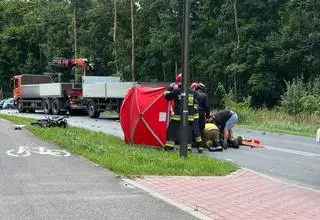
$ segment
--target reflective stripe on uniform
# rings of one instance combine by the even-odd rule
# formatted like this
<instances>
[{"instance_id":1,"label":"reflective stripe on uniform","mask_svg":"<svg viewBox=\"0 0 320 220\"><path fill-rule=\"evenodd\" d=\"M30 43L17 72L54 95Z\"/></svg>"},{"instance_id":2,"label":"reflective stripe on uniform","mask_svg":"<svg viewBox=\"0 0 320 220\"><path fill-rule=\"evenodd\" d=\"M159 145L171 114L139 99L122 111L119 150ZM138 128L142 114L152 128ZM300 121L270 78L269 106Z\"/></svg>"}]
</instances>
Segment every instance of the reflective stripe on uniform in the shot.
<instances>
[{"instance_id":1,"label":"reflective stripe on uniform","mask_svg":"<svg viewBox=\"0 0 320 220\"><path fill-rule=\"evenodd\" d=\"M198 119L199 119L199 114L197 113L198 114L194 114L193 116L195 120Z\"/></svg>"},{"instance_id":2,"label":"reflective stripe on uniform","mask_svg":"<svg viewBox=\"0 0 320 220\"><path fill-rule=\"evenodd\" d=\"M196 137L195 140L197 143L202 141L202 138L200 137Z\"/></svg>"},{"instance_id":3,"label":"reflective stripe on uniform","mask_svg":"<svg viewBox=\"0 0 320 220\"><path fill-rule=\"evenodd\" d=\"M174 147L175 142L170 141L166 141L166 142L165 146L170 147Z\"/></svg>"},{"instance_id":4,"label":"reflective stripe on uniform","mask_svg":"<svg viewBox=\"0 0 320 220\"><path fill-rule=\"evenodd\" d=\"M189 106L193 106L194 104L194 97L193 96L189 96L188 99L188 104Z\"/></svg>"},{"instance_id":5,"label":"reflective stripe on uniform","mask_svg":"<svg viewBox=\"0 0 320 220\"><path fill-rule=\"evenodd\" d=\"M171 118L172 120L179 121L181 120L181 116L179 115L173 115ZM188 116L188 121L194 121L195 117L194 119L194 116Z\"/></svg>"},{"instance_id":6,"label":"reflective stripe on uniform","mask_svg":"<svg viewBox=\"0 0 320 220\"><path fill-rule=\"evenodd\" d=\"M171 118L171 119L176 121L180 121L180 115L173 115Z\"/></svg>"},{"instance_id":7,"label":"reflective stripe on uniform","mask_svg":"<svg viewBox=\"0 0 320 220\"><path fill-rule=\"evenodd\" d=\"M188 116L188 121L194 121L194 116Z\"/></svg>"},{"instance_id":8,"label":"reflective stripe on uniform","mask_svg":"<svg viewBox=\"0 0 320 220\"><path fill-rule=\"evenodd\" d=\"M205 125L205 129L203 129L207 131L212 130L218 130L218 128L215 124L211 123L206 123Z\"/></svg>"}]
</instances>

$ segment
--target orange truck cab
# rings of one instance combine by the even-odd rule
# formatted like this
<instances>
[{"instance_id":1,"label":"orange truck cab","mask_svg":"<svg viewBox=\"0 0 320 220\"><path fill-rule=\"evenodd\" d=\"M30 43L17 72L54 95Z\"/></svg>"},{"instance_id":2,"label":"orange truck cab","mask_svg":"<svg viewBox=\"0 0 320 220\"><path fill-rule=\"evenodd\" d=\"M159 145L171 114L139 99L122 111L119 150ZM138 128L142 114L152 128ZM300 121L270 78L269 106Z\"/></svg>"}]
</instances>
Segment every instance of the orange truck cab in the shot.
<instances>
[{"instance_id":1,"label":"orange truck cab","mask_svg":"<svg viewBox=\"0 0 320 220\"><path fill-rule=\"evenodd\" d=\"M44 75L33 75L25 74L21 74L13 77L13 84L14 86L13 91L13 95L16 105L21 97L21 90L22 92L21 86L24 85L35 84L48 83L52 83L52 81L51 77Z\"/></svg>"}]
</instances>

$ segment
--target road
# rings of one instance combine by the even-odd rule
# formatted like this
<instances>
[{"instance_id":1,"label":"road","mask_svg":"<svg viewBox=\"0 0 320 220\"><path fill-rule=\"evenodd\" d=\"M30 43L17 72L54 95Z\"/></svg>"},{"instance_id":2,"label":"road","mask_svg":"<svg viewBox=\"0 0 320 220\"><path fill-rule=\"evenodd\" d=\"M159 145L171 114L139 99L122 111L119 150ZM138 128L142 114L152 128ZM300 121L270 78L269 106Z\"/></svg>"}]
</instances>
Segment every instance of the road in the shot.
<instances>
[{"instance_id":1,"label":"road","mask_svg":"<svg viewBox=\"0 0 320 220\"><path fill-rule=\"evenodd\" d=\"M72 155L47 143L40 141L28 132L24 130L14 130L11 123L4 120L0 119L0 171L1 175L0 182L0 219L78 219L196 219L196 218L167 203L152 196L145 192L127 184L114 174L102 168L98 167L86 160Z\"/></svg>"},{"instance_id":2,"label":"road","mask_svg":"<svg viewBox=\"0 0 320 220\"><path fill-rule=\"evenodd\" d=\"M232 161L242 166L267 175L284 181L302 186L320 190L320 146L315 142L315 138L308 138L286 135L259 132L257 131L251 131L244 129L235 129L235 135L240 135L245 138L253 138L258 139L267 146L262 149L253 149L243 146L239 149L231 149L221 152L205 152L205 154L211 157ZM91 119L85 116L76 116L68 119L68 122L72 125L97 131L99 131L114 135L122 138L123 134L119 122L114 119L103 118L99 119ZM38 118L42 118L45 116L41 114L23 114L24 117ZM20 114L15 111L9 111L1 110L2 113L10 114L19 116Z\"/></svg>"}]
</instances>

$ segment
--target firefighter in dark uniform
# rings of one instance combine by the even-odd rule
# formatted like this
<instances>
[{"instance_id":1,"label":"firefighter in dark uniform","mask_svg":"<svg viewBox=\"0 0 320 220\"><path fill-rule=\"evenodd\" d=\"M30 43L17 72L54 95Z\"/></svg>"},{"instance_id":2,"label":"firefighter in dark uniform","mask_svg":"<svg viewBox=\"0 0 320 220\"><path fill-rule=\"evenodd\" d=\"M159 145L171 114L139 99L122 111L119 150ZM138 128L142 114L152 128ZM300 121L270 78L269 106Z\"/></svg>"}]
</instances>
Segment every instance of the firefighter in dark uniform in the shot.
<instances>
[{"instance_id":1,"label":"firefighter in dark uniform","mask_svg":"<svg viewBox=\"0 0 320 220\"><path fill-rule=\"evenodd\" d=\"M179 74L176 78L176 84L179 86L176 88L170 87L164 94L167 100L175 102L174 107L174 114L171 116L169 126L167 130L167 138L165 146L165 150L174 150L175 142L179 140L180 129L181 113L181 96L182 90L181 86L182 80L182 74ZM194 107L194 103L195 99L194 96L193 91L189 91L188 106L188 119L189 129L190 135L188 135L188 150L191 151L192 137L200 147L198 148L200 153L201 153L203 149L201 145L202 145L202 141L201 137L200 132L196 133L192 132L194 128L194 119L197 115L197 111Z\"/></svg>"},{"instance_id":2,"label":"firefighter in dark uniform","mask_svg":"<svg viewBox=\"0 0 320 220\"><path fill-rule=\"evenodd\" d=\"M199 118L199 127L202 138L203 136L203 132L205 128L205 124L206 118L208 118L210 115L210 109L208 100L208 96L206 93L206 88L204 84L200 83L199 82L195 89L195 97L198 103L199 107L198 106Z\"/></svg>"},{"instance_id":3,"label":"firefighter in dark uniform","mask_svg":"<svg viewBox=\"0 0 320 220\"><path fill-rule=\"evenodd\" d=\"M199 84L198 82L195 82L191 84L190 88L193 92L194 96L194 118L193 135L194 137L199 137L200 136L202 140L203 138L200 130L199 123L199 101L198 103L196 88L197 88ZM198 148L198 152L200 153L203 152L203 147L204 143L200 143L196 141L199 140L199 138L196 139L198 140L193 139L194 143L195 143L195 147Z\"/></svg>"}]
</instances>

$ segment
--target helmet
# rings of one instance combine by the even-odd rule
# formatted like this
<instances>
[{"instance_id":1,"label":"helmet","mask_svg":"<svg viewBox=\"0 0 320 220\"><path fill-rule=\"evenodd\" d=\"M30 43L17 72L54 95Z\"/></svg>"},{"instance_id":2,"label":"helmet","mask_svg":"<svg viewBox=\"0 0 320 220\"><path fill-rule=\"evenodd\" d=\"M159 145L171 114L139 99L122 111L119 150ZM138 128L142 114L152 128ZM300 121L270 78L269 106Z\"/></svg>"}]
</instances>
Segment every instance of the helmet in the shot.
<instances>
[{"instance_id":1,"label":"helmet","mask_svg":"<svg viewBox=\"0 0 320 220\"><path fill-rule=\"evenodd\" d=\"M180 74L176 76L176 84L181 84L182 82L182 75L180 72Z\"/></svg>"},{"instance_id":2,"label":"helmet","mask_svg":"<svg viewBox=\"0 0 320 220\"><path fill-rule=\"evenodd\" d=\"M195 88L198 89L205 90L206 88L204 84L202 83L198 83L198 86Z\"/></svg>"},{"instance_id":3,"label":"helmet","mask_svg":"<svg viewBox=\"0 0 320 220\"><path fill-rule=\"evenodd\" d=\"M199 83L195 82L191 84L190 89L193 90L194 90L198 87Z\"/></svg>"}]
</instances>

